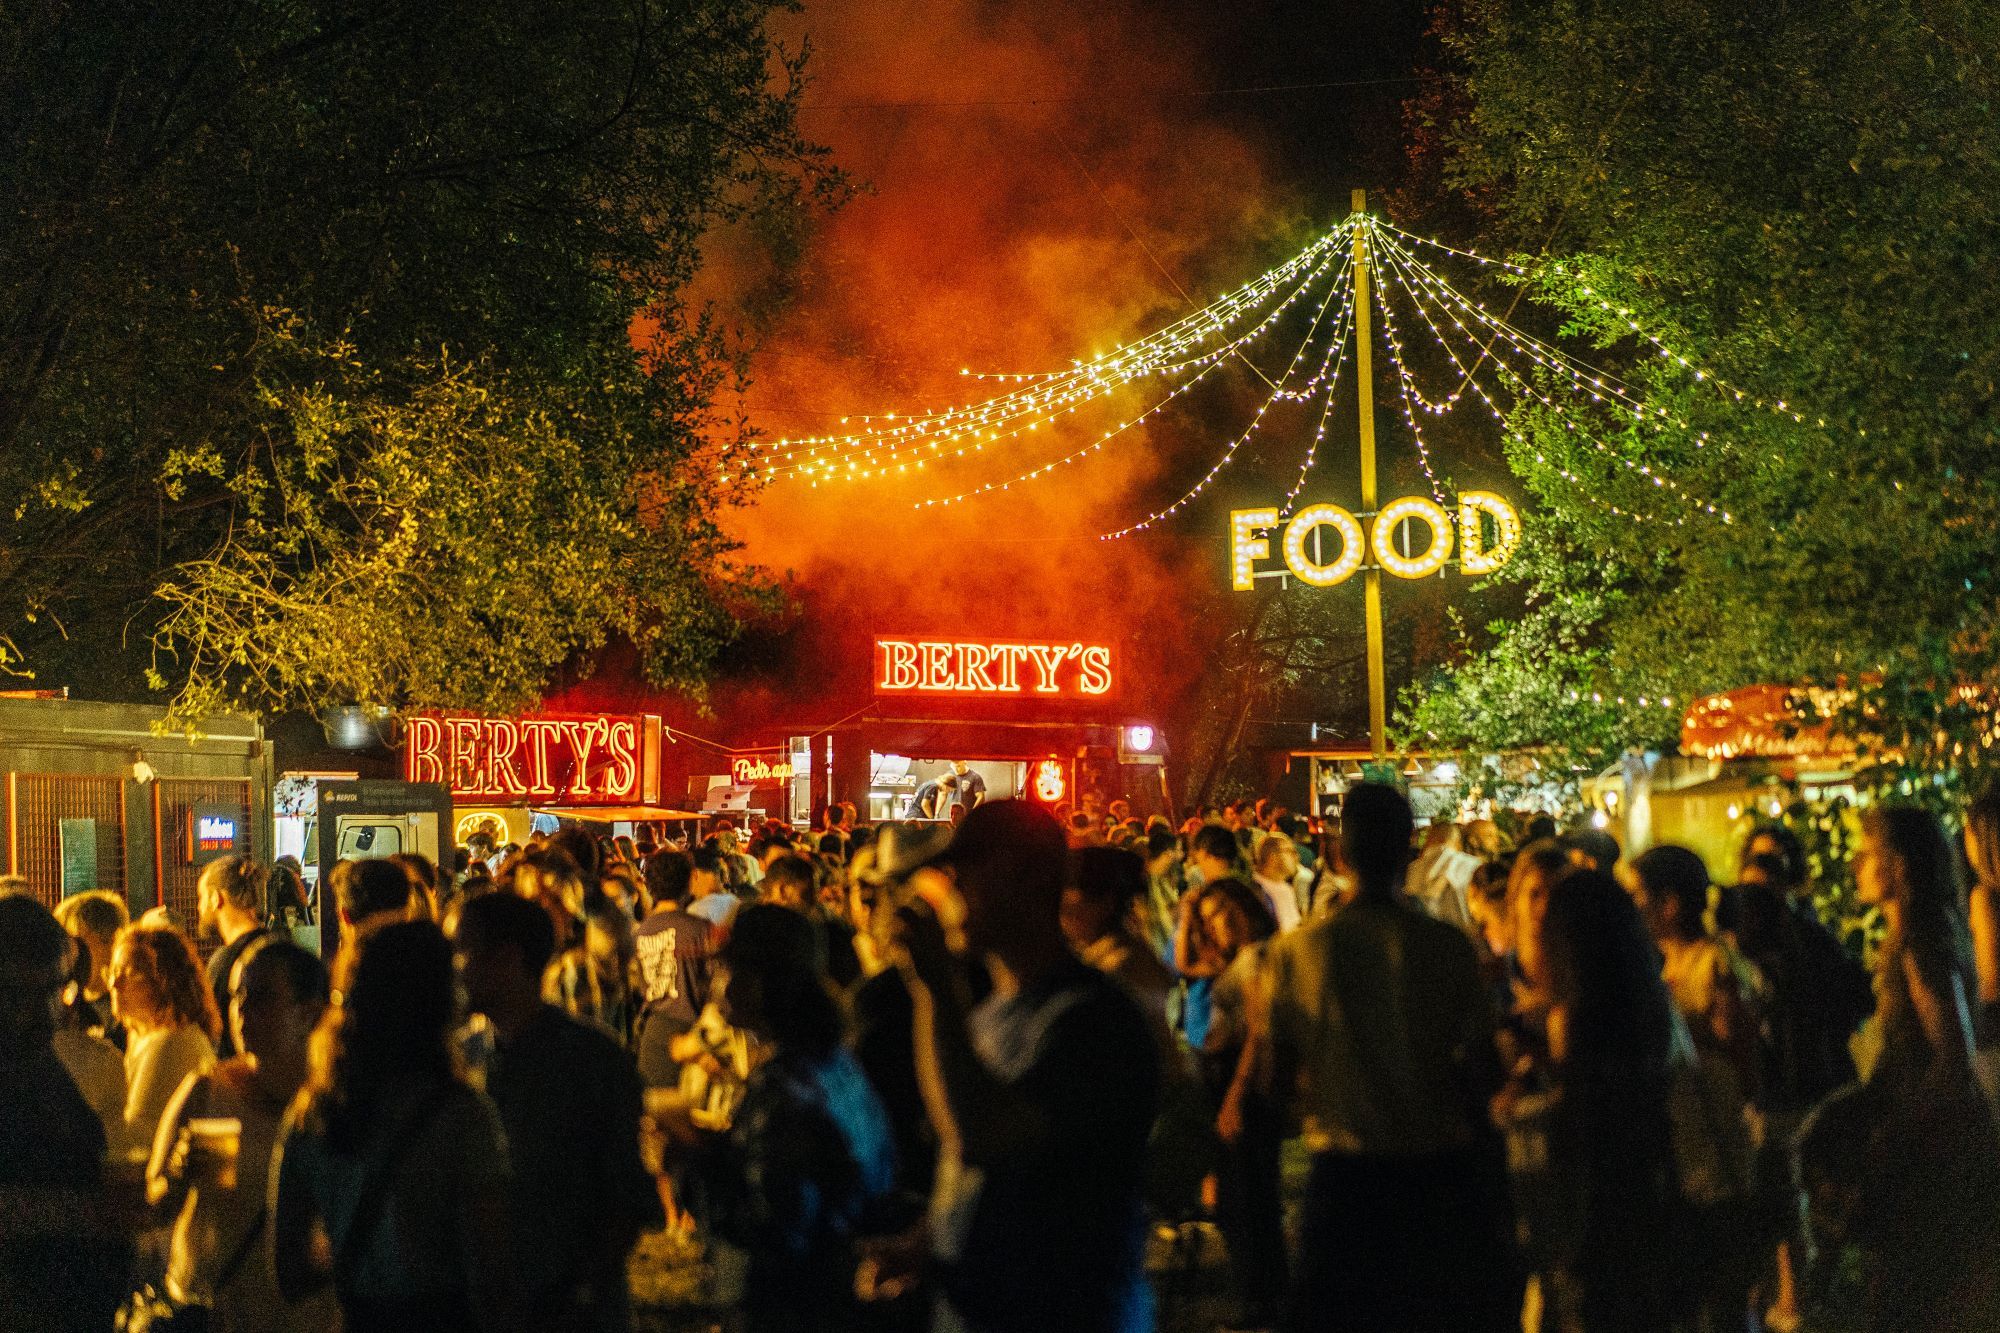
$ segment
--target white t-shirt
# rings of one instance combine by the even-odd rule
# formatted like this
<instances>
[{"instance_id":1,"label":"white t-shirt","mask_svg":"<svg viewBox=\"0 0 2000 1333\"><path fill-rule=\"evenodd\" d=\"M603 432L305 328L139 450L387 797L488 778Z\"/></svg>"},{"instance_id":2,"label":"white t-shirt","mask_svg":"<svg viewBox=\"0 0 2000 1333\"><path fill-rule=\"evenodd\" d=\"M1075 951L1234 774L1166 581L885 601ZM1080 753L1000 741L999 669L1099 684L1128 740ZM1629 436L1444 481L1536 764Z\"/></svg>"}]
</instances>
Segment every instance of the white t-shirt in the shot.
<instances>
[{"instance_id":1,"label":"white t-shirt","mask_svg":"<svg viewBox=\"0 0 2000 1333\"><path fill-rule=\"evenodd\" d=\"M127 1089L124 1112L125 1148L150 1148L162 1115L188 1075L206 1072L215 1062L215 1053L207 1034L190 1024L130 1036L124 1059Z\"/></svg>"},{"instance_id":2,"label":"white t-shirt","mask_svg":"<svg viewBox=\"0 0 2000 1333\"><path fill-rule=\"evenodd\" d=\"M1272 907L1280 934L1298 927L1302 919L1295 887L1291 881L1271 879L1258 874L1253 880Z\"/></svg>"}]
</instances>

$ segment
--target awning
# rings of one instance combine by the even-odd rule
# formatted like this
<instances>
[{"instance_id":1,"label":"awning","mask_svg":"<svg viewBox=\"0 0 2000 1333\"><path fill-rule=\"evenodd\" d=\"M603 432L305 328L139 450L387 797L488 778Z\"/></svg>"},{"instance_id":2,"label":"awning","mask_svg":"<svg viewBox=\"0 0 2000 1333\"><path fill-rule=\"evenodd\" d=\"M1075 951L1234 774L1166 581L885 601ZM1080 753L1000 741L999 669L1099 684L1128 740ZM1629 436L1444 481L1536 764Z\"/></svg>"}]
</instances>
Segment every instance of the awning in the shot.
<instances>
[{"instance_id":1,"label":"awning","mask_svg":"<svg viewBox=\"0 0 2000 1333\"><path fill-rule=\"evenodd\" d=\"M700 820L707 818L703 813L646 805L624 806L558 806L536 807L533 813L545 813L568 819L608 823L619 822L662 822Z\"/></svg>"},{"instance_id":2,"label":"awning","mask_svg":"<svg viewBox=\"0 0 2000 1333\"><path fill-rule=\"evenodd\" d=\"M1828 717L1845 702L1840 691L1761 683L1695 700L1683 719L1681 741L1683 753L1708 758L1851 759L1856 749L1854 739L1836 733Z\"/></svg>"}]
</instances>

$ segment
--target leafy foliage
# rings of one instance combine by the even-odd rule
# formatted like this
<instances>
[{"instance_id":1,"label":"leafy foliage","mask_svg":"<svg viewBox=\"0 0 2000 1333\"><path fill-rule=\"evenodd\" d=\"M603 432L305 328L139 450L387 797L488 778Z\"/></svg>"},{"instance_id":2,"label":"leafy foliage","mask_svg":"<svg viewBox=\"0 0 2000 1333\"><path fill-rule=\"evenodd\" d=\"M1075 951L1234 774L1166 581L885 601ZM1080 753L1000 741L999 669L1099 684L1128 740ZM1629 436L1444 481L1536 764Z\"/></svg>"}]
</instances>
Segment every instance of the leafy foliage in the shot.
<instances>
[{"instance_id":1,"label":"leafy foliage","mask_svg":"<svg viewBox=\"0 0 2000 1333\"><path fill-rule=\"evenodd\" d=\"M415 358L384 371L360 365L346 342L316 343L293 324L279 322L270 334L269 376L260 386L266 444L256 470L228 473L214 454L174 460L183 473L206 473L239 495L230 534L215 555L179 564L158 591L169 610L157 637L156 687L180 680L174 711L187 717L284 700L319 707L355 700L394 700L406 708L530 706L553 671L616 633L641 648L653 678L699 692L707 664L729 634L728 609L770 604L771 589L732 565L714 519L716 495L654 447L653 398L632 357L614 354L597 379L531 392L488 362L466 365Z\"/></svg>"},{"instance_id":2,"label":"leafy foliage","mask_svg":"<svg viewBox=\"0 0 2000 1333\"><path fill-rule=\"evenodd\" d=\"M1490 242L1514 246L1535 269L1535 294L1562 312L1568 333L1662 414L1641 423L1575 398L1583 433L1539 409L1516 416L1525 439L1509 456L1571 560L1606 575L1607 601L1564 601L1562 576L1540 566L1540 614L1499 634L1468 685L1412 714L1421 726L1512 735L1576 736L1575 718L1536 716L1528 704L1545 672L1603 681L1619 692L1681 697L1758 681L1864 681L1865 707L1898 763L1970 765L1995 739L1990 713L1945 707L1955 685L1996 680L1992 611L2000 592L1991 552L2000 549L2000 347L1989 334L2000 320L2000 134L1990 56L2000 38L2000 13L1970 3L1602 6L1576 0L1478 0L1465 6L1448 40L1468 79L1451 180L1489 213ZM1660 335L1688 364L1632 335L1633 322ZM1498 709L1489 727L1461 700ZM1693 504L1654 479L1670 477Z\"/></svg>"},{"instance_id":3,"label":"leafy foliage","mask_svg":"<svg viewBox=\"0 0 2000 1333\"><path fill-rule=\"evenodd\" d=\"M712 224L750 211L790 218L841 188L794 126L803 56L777 50L766 31L769 0L447 0L419 6L376 0L107 0L0 9L0 431L0 483L17 502L0 520L0 624L40 674L115 693L136 687L134 645L161 631L154 667L183 703L297 704L353 688L363 702L496 702L533 688L532 673L616 630L648 625L649 658L666 679L689 680L728 622L688 600L730 580L696 476L719 364L717 339L683 297ZM516 640L519 656L477 673L421 639ZM619 563L640 546L634 521L691 567L679 581ZM639 373L633 317L660 331ZM409 641L396 643L387 608L401 603ZM616 568L601 595L583 596L583 579ZM551 541L547 558L529 559L533 533Z\"/></svg>"}]
</instances>

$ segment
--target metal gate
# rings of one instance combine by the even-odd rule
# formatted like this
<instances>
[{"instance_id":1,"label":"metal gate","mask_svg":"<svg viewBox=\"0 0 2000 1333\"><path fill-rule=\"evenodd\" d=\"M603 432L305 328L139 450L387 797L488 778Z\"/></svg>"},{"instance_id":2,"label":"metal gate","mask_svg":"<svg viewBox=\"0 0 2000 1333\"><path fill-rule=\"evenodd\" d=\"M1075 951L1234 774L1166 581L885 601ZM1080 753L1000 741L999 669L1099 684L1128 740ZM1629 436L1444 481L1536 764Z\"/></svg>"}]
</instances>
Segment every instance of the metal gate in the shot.
<instances>
[{"instance_id":1,"label":"metal gate","mask_svg":"<svg viewBox=\"0 0 2000 1333\"><path fill-rule=\"evenodd\" d=\"M125 804L121 777L56 774L8 773L8 870L25 877L36 897L53 908L67 889L105 888L125 898ZM70 880L90 879L91 883L65 882L66 865Z\"/></svg>"}]
</instances>

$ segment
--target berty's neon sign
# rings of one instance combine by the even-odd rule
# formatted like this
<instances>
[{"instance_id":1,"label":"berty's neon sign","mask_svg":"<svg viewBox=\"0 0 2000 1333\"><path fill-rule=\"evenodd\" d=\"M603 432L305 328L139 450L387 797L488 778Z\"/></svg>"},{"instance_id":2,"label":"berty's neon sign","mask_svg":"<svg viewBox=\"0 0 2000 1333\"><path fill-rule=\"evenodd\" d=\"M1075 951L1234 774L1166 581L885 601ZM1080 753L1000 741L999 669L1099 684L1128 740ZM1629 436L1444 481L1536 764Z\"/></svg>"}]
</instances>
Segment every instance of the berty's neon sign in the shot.
<instances>
[{"instance_id":1,"label":"berty's neon sign","mask_svg":"<svg viewBox=\"0 0 2000 1333\"><path fill-rule=\"evenodd\" d=\"M589 805L650 803L658 800L660 723L658 717L580 714L554 714L507 718L425 715L408 720L404 770L408 781L445 784L458 800Z\"/></svg>"},{"instance_id":2,"label":"berty's neon sign","mask_svg":"<svg viewBox=\"0 0 2000 1333\"><path fill-rule=\"evenodd\" d=\"M1077 642L1004 642L949 639L879 638L875 639L875 692L879 695L943 695L1091 699L1107 696L1114 685L1111 647Z\"/></svg>"}]
</instances>

